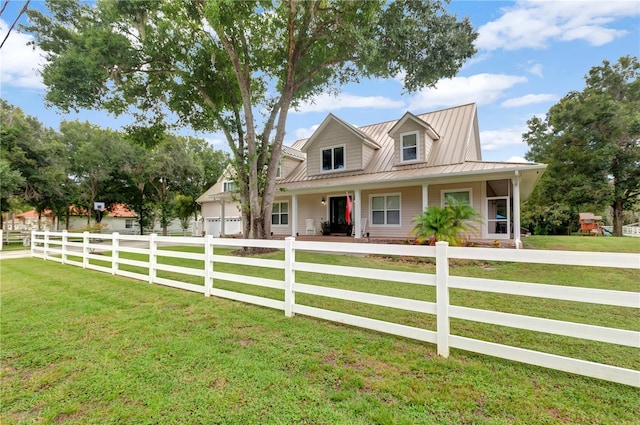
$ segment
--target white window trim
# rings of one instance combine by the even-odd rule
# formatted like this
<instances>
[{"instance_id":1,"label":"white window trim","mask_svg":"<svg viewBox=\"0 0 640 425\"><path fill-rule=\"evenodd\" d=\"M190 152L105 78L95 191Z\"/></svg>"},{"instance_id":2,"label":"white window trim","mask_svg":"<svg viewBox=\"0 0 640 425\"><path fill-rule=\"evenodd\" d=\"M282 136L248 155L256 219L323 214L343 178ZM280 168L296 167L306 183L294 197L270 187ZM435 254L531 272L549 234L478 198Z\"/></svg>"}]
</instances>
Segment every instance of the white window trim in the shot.
<instances>
[{"instance_id":1,"label":"white window trim","mask_svg":"<svg viewBox=\"0 0 640 425\"><path fill-rule=\"evenodd\" d=\"M238 183L232 180L226 180L224 181L223 182L223 192L230 192L237 191L238 189ZM231 190L226 189L231 185L235 185L236 187L235 189Z\"/></svg>"},{"instance_id":2,"label":"white window trim","mask_svg":"<svg viewBox=\"0 0 640 425\"><path fill-rule=\"evenodd\" d=\"M469 206L473 207L473 192L471 188L457 188L453 189L445 189L441 190L441 207L445 208L445 195L446 193L459 192L468 192L469 194Z\"/></svg>"},{"instance_id":3,"label":"white window trim","mask_svg":"<svg viewBox=\"0 0 640 425\"><path fill-rule=\"evenodd\" d=\"M347 152L346 145L337 145L324 147L320 148L320 171L323 173L329 173L342 172L347 169ZM343 148L343 156L344 168L339 169L323 170L323 151L331 149L332 153L332 165L333 167L334 152L333 154L335 148Z\"/></svg>"},{"instance_id":4,"label":"white window trim","mask_svg":"<svg viewBox=\"0 0 640 425\"><path fill-rule=\"evenodd\" d=\"M289 206L289 201L285 200L283 201L274 201L273 204L287 204L287 208L288 224L271 224L271 227L282 228L286 228L290 226L291 222L291 212ZM280 217L282 216L282 212L278 213L277 213ZM272 210L271 219L272 220L273 215L273 211ZM280 221L281 223L281 218Z\"/></svg>"},{"instance_id":5,"label":"white window trim","mask_svg":"<svg viewBox=\"0 0 640 425\"><path fill-rule=\"evenodd\" d=\"M278 164L276 171L276 175L275 178L278 179L282 179L282 165L281 160Z\"/></svg>"},{"instance_id":6,"label":"white window trim","mask_svg":"<svg viewBox=\"0 0 640 425\"><path fill-rule=\"evenodd\" d=\"M400 162L404 164L407 163L411 163L420 162L421 154L421 149L420 136L419 131L412 131L410 132L405 132L400 134L400 140L399 144L400 152ZM416 135L416 159L404 160L404 150L403 141L404 137L410 135Z\"/></svg>"},{"instance_id":7,"label":"white window trim","mask_svg":"<svg viewBox=\"0 0 640 425\"><path fill-rule=\"evenodd\" d=\"M369 219L367 225L371 227L386 228L396 228L402 226L402 196L400 192L394 193L378 193L369 195ZM386 212L387 212L386 205L386 196L398 196L399 200L399 224L387 224L386 221L387 217ZM385 197L385 224L374 224L373 221L373 197Z\"/></svg>"}]
</instances>

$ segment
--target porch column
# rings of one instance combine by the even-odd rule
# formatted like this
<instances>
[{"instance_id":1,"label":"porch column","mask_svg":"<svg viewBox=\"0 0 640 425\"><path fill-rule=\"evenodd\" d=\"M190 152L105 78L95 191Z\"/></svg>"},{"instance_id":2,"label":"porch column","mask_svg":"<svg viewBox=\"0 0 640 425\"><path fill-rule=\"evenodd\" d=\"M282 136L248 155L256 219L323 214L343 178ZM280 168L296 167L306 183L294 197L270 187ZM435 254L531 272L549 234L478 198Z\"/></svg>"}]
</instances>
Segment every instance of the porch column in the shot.
<instances>
[{"instance_id":1,"label":"porch column","mask_svg":"<svg viewBox=\"0 0 640 425\"><path fill-rule=\"evenodd\" d=\"M296 237L298 232L297 229L297 216L298 206L297 195L293 193L292 197L291 206L291 235L292 237Z\"/></svg>"},{"instance_id":2,"label":"porch column","mask_svg":"<svg viewBox=\"0 0 640 425\"><path fill-rule=\"evenodd\" d=\"M516 249L520 249L522 246L520 228L520 188L519 184L520 180L519 172L516 170L515 175L512 179L513 191L513 224L514 240Z\"/></svg>"},{"instance_id":3,"label":"porch column","mask_svg":"<svg viewBox=\"0 0 640 425\"><path fill-rule=\"evenodd\" d=\"M354 216L355 214L354 222L355 226L354 233L356 239L360 239L362 235L361 210L362 212L361 203L361 190L357 188L354 192Z\"/></svg>"},{"instance_id":4,"label":"porch column","mask_svg":"<svg viewBox=\"0 0 640 425\"><path fill-rule=\"evenodd\" d=\"M428 206L428 184L423 184L422 187L422 213Z\"/></svg>"},{"instance_id":5,"label":"porch column","mask_svg":"<svg viewBox=\"0 0 640 425\"><path fill-rule=\"evenodd\" d=\"M225 215L225 201L226 200L222 199L220 200L221 204L221 213L220 232L220 237L224 237L225 235L225 220L226 222Z\"/></svg>"}]
</instances>

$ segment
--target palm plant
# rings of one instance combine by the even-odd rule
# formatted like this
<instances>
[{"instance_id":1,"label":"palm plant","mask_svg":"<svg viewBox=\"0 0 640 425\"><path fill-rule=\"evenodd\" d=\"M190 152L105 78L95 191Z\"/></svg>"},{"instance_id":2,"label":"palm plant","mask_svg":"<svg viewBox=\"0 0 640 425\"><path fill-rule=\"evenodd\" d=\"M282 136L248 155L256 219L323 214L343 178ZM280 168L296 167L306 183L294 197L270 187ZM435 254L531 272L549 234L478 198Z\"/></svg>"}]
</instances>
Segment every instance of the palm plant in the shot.
<instances>
[{"instance_id":1,"label":"palm plant","mask_svg":"<svg viewBox=\"0 0 640 425\"><path fill-rule=\"evenodd\" d=\"M479 222L481 217L479 213L472 207L468 205L459 203L455 198L448 197L445 207L433 206L428 208L421 214L414 217L413 221L415 225L411 232L416 236L417 243L423 243L427 242L431 245L435 245L436 241L445 241L454 246L460 245L464 241L470 230L475 230L475 223Z\"/></svg>"}]
</instances>

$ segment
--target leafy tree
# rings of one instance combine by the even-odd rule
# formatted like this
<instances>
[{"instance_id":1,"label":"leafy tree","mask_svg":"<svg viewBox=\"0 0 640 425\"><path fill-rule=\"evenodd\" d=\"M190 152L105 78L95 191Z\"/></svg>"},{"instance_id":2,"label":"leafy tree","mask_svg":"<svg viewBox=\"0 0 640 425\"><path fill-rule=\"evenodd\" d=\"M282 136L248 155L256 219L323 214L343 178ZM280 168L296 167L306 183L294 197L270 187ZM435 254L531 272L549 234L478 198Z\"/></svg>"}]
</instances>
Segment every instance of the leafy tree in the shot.
<instances>
[{"instance_id":1,"label":"leafy tree","mask_svg":"<svg viewBox=\"0 0 640 425\"><path fill-rule=\"evenodd\" d=\"M459 21L445 10L445 2L440 0L374 0L361 2L342 0L233 1L229 0L99 2L91 6L72 1L62 2L49 0L49 13L29 12L33 25L27 29L34 33L38 44L47 54L48 63L43 70L44 83L48 86L47 102L65 110L77 108L101 108L116 114L138 110L139 123L129 131L150 144L161 139L160 134L171 125L187 125L197 130L223 131L231 150L245 219L249 229L246 237L267 238L270 233L270 218L275 189L275 176L280 158L288 111L302 101L323 92L337 90L341 85L368 77L389 77L404 73L405 90L412 91L435 84L441 77L453 77L465 61L475 53L473 42L476 36L468 19ZM172 112L177 122L168 123L166 111Z\"/></svg>"},{"instance_id":2,"label":"leafy tree","mask_svg":"<svg viewBox=\"0 0 640 425\"><path fill-rule=\"evenodd\" d=\"M124 145L127 143L120 134L112 130L102 128L88 122L70 121L63 121L60 125L60 139L65 145L69 153L69 176L75 187L75 193L67 207L74 206L87 215L87 227L93 216L93 206L95 201L104 201L109 205L113 203L113 196L106 191L109 183L122 166L126 149Z\"/></svg>"},{"instance_id":3,"label":"leafy tree","mask_svg":"<svg viewBox=\"0 0 640 425\"><path fill-rule=\"evenodd\" d=\"M640 79L640 64L636 57L622 57L614 65L605 60L601 66L593 67L586 77L586 87L580 92L572 91L551 108L544 119L534 118L528 122L529 131L522 136L531 148L526 155L526 159L549 164L547 170L536 190L538 198L531 201L532 207L544 205L550 206L556 204L569 206L572 211L573 221L577 221L577 213L584 208L599 208L603 210L608 206L612 207L614 234L621 237L624 211L637 205L640 200Z\"/></svg>"},{"instance_id":4,"label":"leafy tree","mask_svg":"<svg viewBox=\"0 0 640 425\"><path fill-rule=\"evenodd\" d=\"M191 197L185 195L177 194L173 199L173 207L176 215L179 219L183 230L187 230L189 226L189 222L193 215L193 201Z\"/></svg>"},{"instance_id":5,"label":"leafy tree","mask_svg":"<svg viewBox=\"0 0 640 425\"><path fill-rule=\"evenodd\" d=\"M15 198L20 189L25 183L25 179L23 178L18 170L12 169L11 164L7 160L0 156L0 211L3 213L10 211L12 202ZM2 215L0 215L0 229L3 226Z\"/></svg>"},{"instance_id":6,"label":"leafy tree","mask_svg":"<svg viewBox=\"0 0 640 425\"><path fill-rule=\"evenodd\" d=\"M421 243L427 242L431 245L435 245L436 241L445 241L454 246L461 245L469 231L475 229L474 223L480 221L480 214L472 207L465 204L460 204L454 197L448 197L445 207L435 206L429 207L421 214L414 217L413 221L415 225L411 232L416 236L416 242Z\"/></svg>"},{"instance_id":7,"label":"leafy tree","mask_svg":"<svg viewBox=\"0 0 640 425\"><path fill-rule=\"evenodd\" d=\"M5 101L0 99L0 154L10 165L10 169L17 173L22 177L24 184L19 186L19 192L13 194L34 207L41 215L47 208L57 212L61 205L61 200L65 198L66 188L68 183L64 147L57 139L55 132L46 128L35 118L25 115L23 111L10 105Z\"/></svg>"}]
</instances>

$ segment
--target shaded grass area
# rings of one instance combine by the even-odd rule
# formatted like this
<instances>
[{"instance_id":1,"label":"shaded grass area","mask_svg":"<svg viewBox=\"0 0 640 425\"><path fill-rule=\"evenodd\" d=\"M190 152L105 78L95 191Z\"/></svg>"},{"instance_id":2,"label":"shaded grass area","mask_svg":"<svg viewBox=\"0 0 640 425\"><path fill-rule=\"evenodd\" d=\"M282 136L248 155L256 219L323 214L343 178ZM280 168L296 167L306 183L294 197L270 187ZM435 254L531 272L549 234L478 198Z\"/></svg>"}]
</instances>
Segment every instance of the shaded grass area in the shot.
<instances>
[{"instance_id":1,"label":"shaded grass area","mask_svg":"<svg viewBox=\"0 0 640 425\"><path fill-rule=\"evenodd\" d=\"M615 424L636 423L639 414L639 389L454 350L449 360L437 357L433 345L302 317L285 318L281 312L131 280L34 259L2 261L2 392L1 423L187 423L236 424L259 423L353 424L566 423Z\"/></svg>"}]
</instances>

